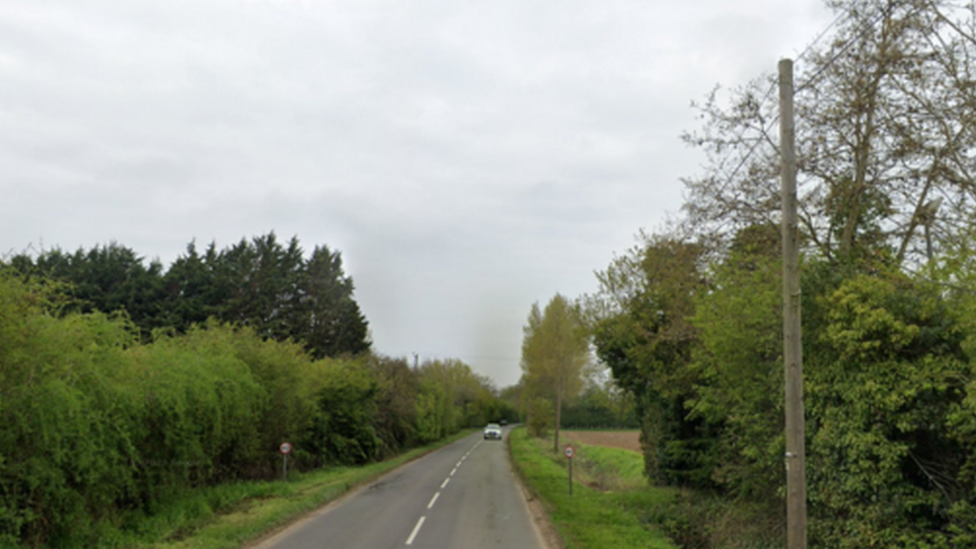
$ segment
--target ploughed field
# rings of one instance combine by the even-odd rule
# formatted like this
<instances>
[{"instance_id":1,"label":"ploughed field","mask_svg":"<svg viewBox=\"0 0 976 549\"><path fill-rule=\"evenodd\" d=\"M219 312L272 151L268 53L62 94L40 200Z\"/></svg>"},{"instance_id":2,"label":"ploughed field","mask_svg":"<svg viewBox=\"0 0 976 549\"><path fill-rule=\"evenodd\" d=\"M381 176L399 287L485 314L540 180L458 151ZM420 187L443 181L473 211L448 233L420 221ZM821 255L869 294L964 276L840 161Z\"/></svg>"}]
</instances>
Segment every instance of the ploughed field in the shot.
<instances>
[{"instance_id":1,"label":"ploughed field","mask_svg":"<svg viewBox=\"0 0 976 549\"><path fill-rule=\"evenodd\" d=\"M583 444L626 449L637 452L641 451L639 440L640 430L614 431L581 431L567 430L560 433L566 440L582 442Z\"/></svg>"}]
</instances>

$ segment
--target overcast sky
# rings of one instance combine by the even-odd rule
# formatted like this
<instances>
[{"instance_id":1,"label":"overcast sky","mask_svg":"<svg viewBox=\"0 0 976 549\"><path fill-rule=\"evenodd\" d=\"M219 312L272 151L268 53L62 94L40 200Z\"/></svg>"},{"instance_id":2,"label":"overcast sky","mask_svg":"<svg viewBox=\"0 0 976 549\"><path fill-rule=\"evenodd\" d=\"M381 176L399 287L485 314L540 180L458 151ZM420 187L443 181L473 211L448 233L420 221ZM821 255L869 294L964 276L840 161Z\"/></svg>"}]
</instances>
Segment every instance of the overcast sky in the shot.
<instances>
[{"instance_id":1,"label":"overcast sky","mask_svg":"<svg viewBox=\"0 0 976 549\"><path fill-rule=\"evenodd\" d=\"M702 157L679 141L680 132L697 128L690 101L702 99L715 85L735 86L775 69L778 58L797 56L833 18L817 0L1 0L0 5L0 254L59 247L69 252L115 241L167 266L193 241L222 247L274 230L282 241L296 235L307 252L320 243L340 251L370 326L375 351L392 356L462 359L501 387L518 381L522 326L533 302L546 303L557 291L571 298L597 290L594 273L632 245L640 228L653 229L682 205L681 177L699 174Z\"/></svg>"}]
</instances>

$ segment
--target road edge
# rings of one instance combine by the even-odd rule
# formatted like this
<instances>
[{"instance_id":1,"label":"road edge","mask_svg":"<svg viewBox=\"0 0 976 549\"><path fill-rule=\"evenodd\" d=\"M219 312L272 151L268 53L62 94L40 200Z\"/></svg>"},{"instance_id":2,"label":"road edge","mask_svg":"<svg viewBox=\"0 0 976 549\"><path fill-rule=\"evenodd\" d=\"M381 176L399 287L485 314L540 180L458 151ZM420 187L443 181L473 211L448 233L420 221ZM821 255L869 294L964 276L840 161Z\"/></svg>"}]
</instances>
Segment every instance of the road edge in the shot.
<instances>
[{"instance_id":1,"label":"road edge","mask_svg":"<svg viewBox=\"0 0 976 549\"><path fill-rule=\"evenodd\" d=\"M260 536L240 545L238 549L269 549L296 529L328 512L345 501L387 477L394 474L421 459L431 455L474 434L477 430L471 429L469 433L461 435L457 439L420 454L396 467L383 473L349 486L341 495L319 507L294 517L286 523L266 532ZM548 548L552 549L563 549L561 548Z\"/></svg>"},{"instance_id":2,"label":"road edge","mask_svg":"<svg viewBox=\"0 0 976 549\"><path fill-rule=\"evenodd\" d=\"M523 501L541 545L547 549L565 549L565 543L553 524L546 509L539 497L528 485L514 459L511 452L510 437L515 428L511 428L504 439L508 461Z\"/></svg>"}]
</instances>

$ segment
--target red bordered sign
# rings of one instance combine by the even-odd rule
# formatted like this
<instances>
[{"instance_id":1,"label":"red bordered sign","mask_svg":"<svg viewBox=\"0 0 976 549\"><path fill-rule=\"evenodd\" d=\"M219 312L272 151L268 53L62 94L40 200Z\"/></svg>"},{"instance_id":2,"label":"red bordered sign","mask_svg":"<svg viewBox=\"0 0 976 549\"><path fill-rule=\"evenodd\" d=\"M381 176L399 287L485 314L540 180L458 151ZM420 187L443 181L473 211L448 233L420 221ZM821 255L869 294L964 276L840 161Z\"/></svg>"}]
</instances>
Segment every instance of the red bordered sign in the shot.
<instances>
[{"instance_id":1,"label":"red bordered sign","mask_svg":"<svg viewBox=\"0 0 976 549\"><path fill-rule=\"evenodd\" d=\"M564 453L567 458L571 459L574 457L575 453L574 449L570 446L566 446L564 450Z\"/></svg>"},{"instance_id":2,"label":"red bordered sign","mask_svg":"<svg viewBox=\"0 0 976 549\"><path fill-rule=\"evenodd\" d=\"M281 444L280 449L281 453L286 455L290 453L292 450L292 446L287 442Z\"/></svg>"}]
</instances>

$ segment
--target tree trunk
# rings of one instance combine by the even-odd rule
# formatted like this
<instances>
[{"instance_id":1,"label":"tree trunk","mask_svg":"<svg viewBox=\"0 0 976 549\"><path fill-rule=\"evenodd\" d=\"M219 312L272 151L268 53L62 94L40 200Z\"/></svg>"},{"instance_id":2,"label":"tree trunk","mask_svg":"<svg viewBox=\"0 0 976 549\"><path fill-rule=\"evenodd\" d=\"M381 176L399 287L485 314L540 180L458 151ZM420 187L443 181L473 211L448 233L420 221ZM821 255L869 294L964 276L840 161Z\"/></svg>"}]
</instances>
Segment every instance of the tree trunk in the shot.
<instances>
[{"instance_id":1,"label":"tree trunk","mask_svg":"<svg viewBox=\"0 0 976 549\"><path fill-rule=\"evenodd\" d=\"M556 410L555 417L554 440L554 453L559 453L559 439L561 418L561 414L562 392L563 392L562 383L557 386Z\"/></svg>"}]
</instances>

